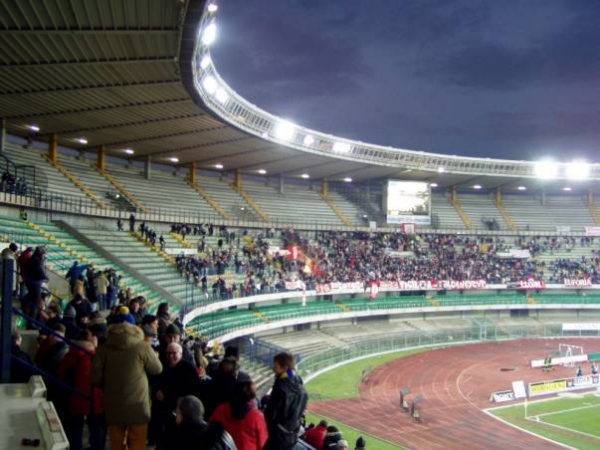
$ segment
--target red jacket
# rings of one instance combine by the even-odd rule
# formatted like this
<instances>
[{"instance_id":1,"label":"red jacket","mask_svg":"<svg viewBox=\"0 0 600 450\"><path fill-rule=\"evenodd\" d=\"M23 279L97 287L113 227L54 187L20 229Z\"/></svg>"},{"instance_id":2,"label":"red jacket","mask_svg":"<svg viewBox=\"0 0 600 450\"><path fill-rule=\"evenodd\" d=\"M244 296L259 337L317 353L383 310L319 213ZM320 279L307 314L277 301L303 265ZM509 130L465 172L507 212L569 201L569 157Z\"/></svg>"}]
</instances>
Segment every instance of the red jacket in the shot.
<instances>
[{"instance_id":1,"label":"red jacket","mask_svg":"<svg viewBox=\"0 0 600 450\"><path fill-rule=\"evenodd\" d=\"M81 349L79 347L71 346L68 352L61 362L58 369L58 377L79 392L90 396L92 391L91 380L92 358L95 353L95 348L90 342L82 341L74 341L81 347L87 348L88 352ZM90 414L91 408L91 400L73 392L69 396L68 410L69 414L78 415L85 415ZM102 392L99 388L94 388L94 413L99 414L104 412Z\"/></svg>"},{"instance_id":2,"label":"red jacket","mask_svg":"<svg viewBox=\"0 0 600 450\"><path fill-rule=\"evenodd\" d=\"M252 406L250 410L242 420L232 417L231 402L221 403L216 409L208 422L220 422L224 428L232 437L236 445L238 450L262 450L267 440L268 436L266 423L263 414L258 410L253 402L248 404Z\"/></svg>"},{"instance_id":3,"label":"red jacket","mask_svg":"<svg viewBox=\"0 0 600 450\"><path fill-rule=\"evenodd\" d=\"M324 444L327 427L318 425L307 430L305 435L305 439L306 443L319 450L323 448Z\"/></svg>"}]
</instances>

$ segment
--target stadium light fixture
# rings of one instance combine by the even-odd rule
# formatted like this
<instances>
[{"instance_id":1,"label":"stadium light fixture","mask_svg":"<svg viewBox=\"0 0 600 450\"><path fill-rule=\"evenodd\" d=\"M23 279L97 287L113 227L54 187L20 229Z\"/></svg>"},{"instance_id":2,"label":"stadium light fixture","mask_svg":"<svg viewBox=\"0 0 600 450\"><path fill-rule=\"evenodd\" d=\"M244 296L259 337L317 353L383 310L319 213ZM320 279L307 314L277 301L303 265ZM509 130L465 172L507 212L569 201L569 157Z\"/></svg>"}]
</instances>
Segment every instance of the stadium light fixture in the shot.
<instances>
[{"instance_id":1,"label":"stadium light fixture","mask_svg":"<svg viewBox=\"0 0 600 450\"><path fill-rule=\"evenodd\" d=\"M210 46L215 41L217 34L217 28L215 23L213 22L208 25L204 30L202 36L202 43L206 46Z\"/></svg>"},{"instance_id":2,"label":"stadium light fixture","mask_svg":"<svg viewBox=\"0 0 600 450\"><path fill-rule=\"evenodd\" d=\"M174 163L178 163L179 161L180 160L176 157L170 157L169 160L170 161Z\"/></svg>"},{"instance_id":3,"label":"stadium light fixture","mask_svg":"<svg viewBox=\"0 0 600 450\"><path fill-rule=\"evenodd\" d=\"M567 178L571 180L580 181L588 179L590 175L590 165L583 161L574 161L570 163L567 163L565 167L565 174Z\"/></svg>"},{"instance_id":4,"label":"stadium light fixture","mask_svg":"<svg viewBox=\"0 0 600 450\"><path fill-rule=\"evenodd\" d=\"M554 179L558 174L558 167L557 163L551 160L543 160L535 163L534 168L534 173L536 177L544 179Z\"/></svg>"},{"instance_id":5,"label":"stadium light fixture","mask_svg":"<svg viewBox=\"0 0 600 450\"><path fill-rule=\"evenodd\" d=\"M309 179L310 177L310 175L306 173L303 173L301 176L301 178L305 179Z\"/></svg>"},{"instance_id":6,"label":"stadium light fixture","mask_svg":"<svg viewBox=\"0 0 600 450\"><path fill-rule=\"evenodd\" d=\"M26 127L30 130L34 132L38 132L40 131L40 127L36 125L30 124L32 125L27 125Z\"/></svg>"},{"instance_id":7,"label":"stadium light fixture","mask_svg":"<svg viewBox=\"0 0 600 450\"><path fill-rule=\"evenodd\" d=\"M127 148L123 150L124 152L125 153L129 155L133 155L134 154L134 150L130 148Z\"/></svg>"},{"instance_id":8,"label":"stadium light fixture","mask_svg":"<svg viewBox=\"0 0 600 450\"><path fill-rule=\"evenodd\" d=\"M436 183L430 183L430 185L428 185L432 188L434 188L438 187L438 184Z\"/></svg>"},{"instance_id":9,"label":"stadium light fixture","mask_svg":"<svg viewBox=\"0 0 600 450\"><path fill-rule=\"evenodd\" d=\"M217 90L218 88L218 84L216 80L213 76L209 75L207 76L206 76L202 82L202 85L206 91L209 95L213 95Z\"/></svg>"},{"instance_id":10,"label":"stadium light fixture","mask_svg":"<svg viewBox=\"0 0 600 450\"><path fill-rule=\"evenodd\" d=\"M88 144L88 140L86 138L82 137L78 138L77 137L76 141L81 144L86 145Z\"/></svg>"},{"instance_id":11,"label":"stadium light fixture","mask_svg":"<svg viewBox=\"0 0 600 450\"><path fill-rule=\"evenodd\" d=\"M214 3L210 3L207 7L208 12L213 13L214 13L218 10L218 6Z\"/></svg>"},{"instance_id":12,"label":"stadium light fixture","mask_svg":"<svg viewBox=\"0 0 600 450\"><path fill-rule=\"evenodd\" d=\"M205 55L200 61L200 68L204 70L208 68L211 65L212 61L210 56L209 55Z\"/></svg>"},{"instance_id":13,"label":"stadium light fixture","mask_svg":"<svg viewBox=\"0 0 600 450\"><path fill-rule=\"evenodd\" d=\"M345 182L349 183L353 181L351 177L346 177L342 180Z\"/></svg>"},{"instance_id":14,"label":"stadium light fixture","mask_svg":"<svg viewBox=\"0 0 600 450\"><path fill-rule=\"evenodd\" d=\"M224 165L220 163L216 163L214 167L217 169L222 170L224 167Z\"/></svg>"},{"instance_id":15,"label":"stadium light fixture","mask_svg":"<svg viewBox=\"0 0 600 450\"><path fill-rule=\"evenodd\" d=\"M479 190L483 187L481 185L477 184L475 185L473 185L473 189L478 190Z\"/></svg>"},{"instance_id":16,"label":"stadium light fixture","mask_svg":"<svg viewBox=\"0 0 600 450\"><path fill-rule=\"evenodd\" d=\"M572 191L572 188L567 186L568 187L563 187L563 191Z\"/></svg>"},{"instance_id":17,"label":"stadium light fixture","mask_svg":"<svg viewBox=\"0 0 600 450\"><path fill-rule=\"evenodd\" d=\"M516 188L520 191L525 191L527 188L524 186L519 186Z\"/></svg>"},{"instance_id":18,"label":"stadium light fixture","mask_svg":"<svg viewBox=\"0 0 600 450\"><path fill-rule=\"evenodd\" d=\"M441 166L438 169L438 173L445 173L446 171L445 167Z\"/></svg>"},{"instance_id":19,"label":"stadium light fixture","mask_svg":"<svg viewBox=\"0 0 600 450\"><path fill-rule=\"evenodd\" d=\"M314 144L315 140L313 136L311 135L306 135L303 140L304 145L306 146L310 146Z\"/></svg>"},{"instance_id":20,"label":"stadium light fixture","mask_svg":"<svg viewBox=\"0 0 600 450\"><path fill-rule=\"evenodd\" d=\"M218 102L219 100L219 103L224 104L229 100L229 94L222 87L218 87L215 93L215 97Z\"/></svg>"},{"instance_id":21,"label":"stadium light fixture","mask_svg":"<svg viewBox=\"0 0 600 450\"><path fill-rule=\"evenodd\" d=\"M295 133L295 126L293 123L286 121L280 121L275 124L274 133L275 137L281 140L288 141L293 140Z\"/></svg>"},{"instance_id":22,"label":"stadium light fixture","mask_svg":"<svg viewBox=\"0 0 600 450\"><path fill-rule=\"evenodd\" d=\"M338 141L333 144L332 149L334 152L341 153L349 153L351 149L351 145L349 143L343 142Z\"/></svg>"},{"instance_id":23,"label":"stadium light fixture","mask_svg":"<svg viewBox=\"0 0 600 450\"><path fill-rule=\"evenodd\" d=\"M259 174L263 175L267 174L267 171L264 169L259 169L258 172Z\"/></svg>"}]
</instances>

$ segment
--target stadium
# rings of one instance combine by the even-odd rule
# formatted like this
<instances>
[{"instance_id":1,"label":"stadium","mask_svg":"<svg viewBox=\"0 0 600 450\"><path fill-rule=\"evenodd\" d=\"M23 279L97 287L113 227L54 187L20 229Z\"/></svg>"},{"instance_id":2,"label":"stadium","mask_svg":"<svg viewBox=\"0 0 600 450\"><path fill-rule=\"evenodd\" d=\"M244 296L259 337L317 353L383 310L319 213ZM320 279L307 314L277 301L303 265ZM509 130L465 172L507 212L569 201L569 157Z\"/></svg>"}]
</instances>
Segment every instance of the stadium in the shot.
<instances>
[{"instance_id":1,"label":"stadium","mask_svg":"<svg viewBox=\"0 0 600 450\"><path fill-rule=\"evenodd\" d=\"M600 311L598 242L600 219L596 203L600 163L525 161L455 156L379 146L341 138L291 123L251 104L227 85L211 59L211 44L217 38L219 2L155 0L59 2L20 2L1 1L1 141L0 233L3 249L2 320L2 383L9 383L17 358L11 333L18 330L23 351L35 355L38 334L44 334L49 302L60 306L59 317L66 316L76 292L94 302L83 323L104 324L126 304L158 317L166 304L168 325L185 328L186 344L199 360L232 345L239 349L241 369L251 376L261 397L274 385L271 367L275 355L291 352L309 393L309 422L324 418L342 428L344 439L364 435L369 448L501 448L509 439L514 448L598 448L600 431L550 419L568 411L580 418L594 415L598 385ZM0 448L18 448L23 439L40 440L46 448L69 449L69 442L52 403L46 401L65 380L39 363L27 373L42 373L28 385L3 384L4 422L14 426L0 430ZM6 258L13 242L21 253L28 247L41 250L45 267L44 302L24 302L19 280L31 291L16 253ZM555 397L570 402L554 411L540 409ZM75 261L93 270L70 280ZM108 290L97 291L96 276L107 279Z\"/></svg>"}]
</instances>

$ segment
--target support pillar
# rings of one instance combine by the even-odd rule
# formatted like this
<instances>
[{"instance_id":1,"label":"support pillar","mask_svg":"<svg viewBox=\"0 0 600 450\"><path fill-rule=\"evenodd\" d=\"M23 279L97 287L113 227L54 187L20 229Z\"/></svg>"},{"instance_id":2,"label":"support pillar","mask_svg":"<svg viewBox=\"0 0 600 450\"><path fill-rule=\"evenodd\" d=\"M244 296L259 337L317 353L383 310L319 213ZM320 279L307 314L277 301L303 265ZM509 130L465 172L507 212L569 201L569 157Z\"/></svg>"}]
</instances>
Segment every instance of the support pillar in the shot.
<instances>
[{"instance_id":1,"label":"support pillar","mask_svg":"<svg viewBox=\"0 0 600 450\"><path fill-rule=\"evenodd\" d=\"M50 136L48 148L48 156L50 160L55 165L58 161L58 137L55 133Z\"/></svg>"},{"instance_id":2,"label":"support pillar","mask_svg":"<svg viewBox=\"0 0 600 450\"><path fill-rule=\"evenodd\" d=\"M329 195L329 190L328 183L326 178L323 178L321 184L321 194L326 197Z\"/></svg>"},{"instance_id":3,"label":"support pillar","mask_svg":"<svg viewBox=\"0 0 600 450\"><path fill-rule=\"evenodd\" d=\"M542 189L541 194L541 204L542 206L546 206L546 194L545 189Z\"/></svg>"},{"instance_id":4,"label":"support pillar","mask_svg":"<svg viewBox=\"0 0 600 450\"><path fill-rule=\"evenodd\" d=\"M501 188L497 188L495 194L495 200L497 204L501 205L502 203L502 193Z\"/></svg>"},{"instance_id":5,"label":"support pillar","mask_svg":"<svg viewBox=\"0 0 600 450\"><path fill-rule=\"evenodd\" d=\"M104 146L100 146L97 150L97 167L103 174L106 170L106 147Z\"/></svg>"},{"instance_id":6,"label":"support pillar","mask_svg":"<svg viewBox=\"0 0 600 450\"><path fill-rule=\"evenodd\" d=\"M189 181L191 184L195 184L196 182L196 164L195 162L191 162L189 168Z\"/></svg>"},{"instance_id":7,"label":"support pillar","mask_svg":"<svg viewBox=\"0 0 600 450\"><path fill-rule=\"evenodd\" d=\"M284 180L283 175L280 175L279 178L279 193L284 193Z\"/></svg>"},{"instance_id":8,"label":"support pillar","mask_svg":"<svg viewBox=\"0 0 600 450\"><path fill-rule=\"evenodd\" d=\"M147 156L146 157L144 167L144 177L147 179L151 179L151 156L149 155Z\"/></svg>"},{"instance_id":9,"label":"support pillar","mask_svg":"<svg viewBox=\"0 0 600 450\"><path fill-rule=\"evenodd\" d=\"M242 176L240 168L235 170L233 185L236 189L240 190L242 187Z\"/></svg>"},{"instance_id":10,"label":"support pillar","mask_svg":"<svg viewBox=\"0 0 600 450\"><path fill-rule=\"evenodd\" d=\"M3 261L1 268L0 279L1 297L2 307L0 310L0 383L4 384L10 382L11 341L11 328L12 312L13 292L15 264L14 260L8 259Z\"/></svg>"},{"instance_id":11,"label":"support pillar","mask_svg":"<svg viewBox=\"0 0 600 450\"><path fill-rule=\"evenodd\" d=\"M594 194L592 190L590 188L587 193L587 204L589 207L593 207L594 205Z\"/></svg>"},{"instance_id":12,"label":"support pillar","mask_svg":"<svg viewBox=\"0 0 600 450\"><path fill-rule=\"evenodd\" d=\"M457 198L457 190L456 186L452 186L450 191L451 199L452 204L454 204L456 202Z\"/></svg>"},{"instance_id":13,"label":"support pillar","mask_svg":"<svg viewBox=\"0 0 600 450\"><path fill-rule=\"evenodd\" d=\"M6 119L4 118L0 118L0 154L3 154L5 150L6 130Z\"/></svg>"}]
</instances>

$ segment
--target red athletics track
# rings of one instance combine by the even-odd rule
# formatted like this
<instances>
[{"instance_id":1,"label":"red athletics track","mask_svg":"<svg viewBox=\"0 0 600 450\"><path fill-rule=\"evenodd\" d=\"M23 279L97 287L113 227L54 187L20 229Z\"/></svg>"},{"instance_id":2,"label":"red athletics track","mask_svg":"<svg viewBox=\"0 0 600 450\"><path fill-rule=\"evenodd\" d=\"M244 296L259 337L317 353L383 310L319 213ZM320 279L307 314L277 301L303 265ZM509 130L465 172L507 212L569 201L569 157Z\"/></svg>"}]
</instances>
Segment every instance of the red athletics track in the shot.
<instances>
[{"instance_id":1,"label":"red athletics track","mask_svg":"<svg viewBox=\"0 0 600 450\"><path fill-rule=\"evenodd\" d=\"M553 372L545 373L540 369L530 369L531 359L542 359L558 350L559 343L583 346L585 353L600 352L600 339L556 339L525 339L514 341L461 345L410 356L389 363L374 370L367 382L361 384L359 398L310 403L309 408L311 412L343 423L409 449L540 449L557 449L562 447L512 427L488 416L481 410L508 403L496 404L489 400L492 392L511 389L513 381L531 382L574 376L576 367L557 367ZM410 401L415 395L422 394L421 423L413 423L407 413L401 412L399 405L399 391L406 386L413 392L406 398ZM590 373L589 363L581 365L586 375ZM337 370L343 377L343 367Z\"/></svg>"}]
</instances>

